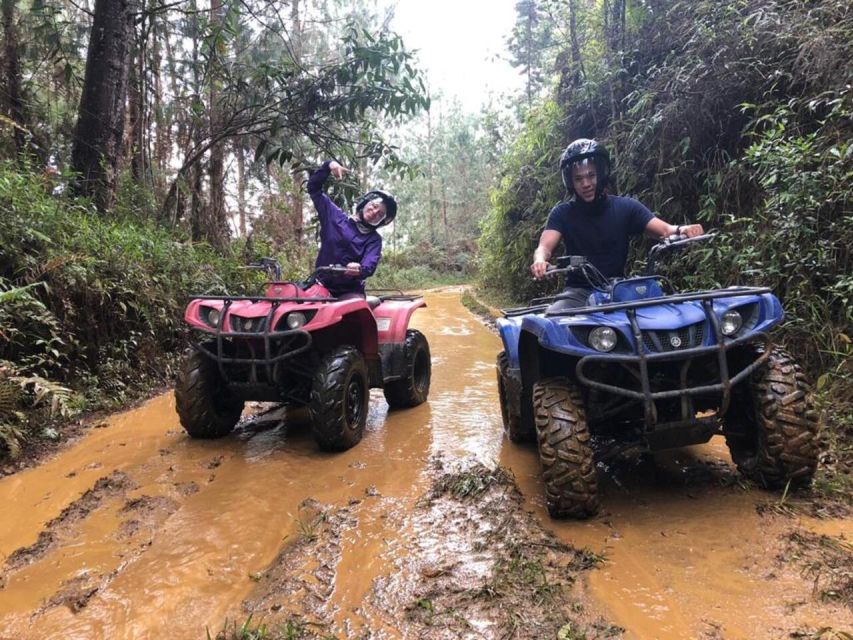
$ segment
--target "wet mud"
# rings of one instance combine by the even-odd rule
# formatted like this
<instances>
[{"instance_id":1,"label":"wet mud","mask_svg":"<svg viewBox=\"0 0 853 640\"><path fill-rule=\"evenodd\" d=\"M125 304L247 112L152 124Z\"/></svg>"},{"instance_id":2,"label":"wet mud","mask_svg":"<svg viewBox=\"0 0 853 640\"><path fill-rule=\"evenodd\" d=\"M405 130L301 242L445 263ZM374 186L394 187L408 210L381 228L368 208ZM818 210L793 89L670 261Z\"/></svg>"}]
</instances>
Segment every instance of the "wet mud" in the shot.
<instances>
[{"instance_id":1,"label":"wet mud","mask_svg":"<svg viewBox=\"0 0 853 640\"><path fill-rule=\"evenodd\" d=\"M742 484L721 441L647 459L623 460L601 469L603 512L587 522L556 522L546 516L535 446L515 446L502 437L493 363L500 339L462 306L458 289L431 293L413 323L429 337L434 362L430 401L414 409L389 412L381 392L373 391L365 439L349 452L322 454L313 441L305 412L258 405L232 435L216 441L192 441L180 429L170 393L111 418L41 465L0 478L0 638L202 638L248 618L286 637L389 638L757 638L820 637L819 629L853 632L851 601L851 519L841 512L790 507L809 503L807 494L782 497Z\"/></svg>"}]
</instances>

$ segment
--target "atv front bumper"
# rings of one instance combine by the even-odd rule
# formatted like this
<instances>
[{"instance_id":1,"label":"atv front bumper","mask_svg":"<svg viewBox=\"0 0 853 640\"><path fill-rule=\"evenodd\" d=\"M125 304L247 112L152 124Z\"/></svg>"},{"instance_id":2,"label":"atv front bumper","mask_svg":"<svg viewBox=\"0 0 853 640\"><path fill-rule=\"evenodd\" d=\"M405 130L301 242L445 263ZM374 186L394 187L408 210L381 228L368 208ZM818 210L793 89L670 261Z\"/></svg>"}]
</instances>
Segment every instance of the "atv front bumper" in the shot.
<instances>
[{"instance_id":1,"label":"atv front bumper","mask_svg":"<svg viewBox=\"0 0 853 640\"><path fill-rule=\"evenodd\" d=\"M584 356L577 361L574 374L582 385L608 393L642 401L646 429L661 428L674 428L706 422L716 424L718 418L725 414L730 404L732 387L746 379L754 371L765 363L769 356L769 336L763 332L756 332L732 339L723 337L716 315L709 308L705 308L716 339L716 345L693 347L670 352L648 353L641 347L633 354L600 354ZM596 377L592 371L600 364L617 364L625 367L632 372L639 383L639 389L615 384ZM715 382L696 385L689 383L690 367L702 359L715 361L717 374ZM657 365L677 363L679 374L677 381L671 381L670 388L663 390L653 390L651 372ZM681 420L659 424L655 401L669 399L681 399ZM692 399L698 396L718 395L720 399L719 408L714 415L697 418ZM732 374L728 355L731 351L748 344L755 349L756 355ZM642 335L634 309L628 309L627 314L636 344L643 345Z\"/></svg>"}]
</instances>

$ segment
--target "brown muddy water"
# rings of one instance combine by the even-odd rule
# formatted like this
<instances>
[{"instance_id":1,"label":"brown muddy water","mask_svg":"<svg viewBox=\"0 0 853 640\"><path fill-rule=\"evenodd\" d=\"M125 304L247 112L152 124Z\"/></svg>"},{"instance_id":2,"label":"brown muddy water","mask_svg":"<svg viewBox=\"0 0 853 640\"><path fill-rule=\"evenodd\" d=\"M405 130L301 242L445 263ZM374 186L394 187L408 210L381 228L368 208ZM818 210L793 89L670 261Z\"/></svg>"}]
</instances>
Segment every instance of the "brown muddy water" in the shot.
<instances>
[{"instance_id":1,"label":"brown muddy water","mask_svg":"<svg viewBox=\"0 0 853 640\"><path fill-rule=\"evenodd\" d=\"M477 557L451 537L424 529L414 511L436 472L436 458L447 466L462 460L504 465L515 476L528 510L561 541L605 557L605 562L584 576L585 605L625 630L625 638L783 638L796 631L825 627L853 631L850 603L820 602L820 578L790 554L785 541L794 530L827 535L849 547L853 534L850 520L813 520L761 507L778 503L778 496L741 487L720 441L658 457L654 463L621 463L602 470L602 514L588 522L558 522L548 519L542 499L535 446L514 446L502 436L493 365L500 340L462 307L456 289L428 294L428 308L416 313L413 324L430 339L434 374L428 403L414 409L389 413L381 393L373 392L367 432L359 446L340 454L318 453L303 413L274 410L248 420L232 436L210 442L190 441L178 424L171 393L153 399L138 409L116 416L40 466L0 479L0 638L204 638L206 627L214 634L226 619L245 620L247 603L276 611L273 595L252 595L261 575L277 564L312 577L287 592L311 609L326 611L326 631L341 637L413 637L385 614L395 593L405 593L416 579L405 570L413 538L421 543L421 573L440 575L459 565L474 576L479 571ZM319 526L333 526L334 536L302 556L287 541L314 539ZM485 621L470 637L496 638Z\"/></svg>"}]
</instances>

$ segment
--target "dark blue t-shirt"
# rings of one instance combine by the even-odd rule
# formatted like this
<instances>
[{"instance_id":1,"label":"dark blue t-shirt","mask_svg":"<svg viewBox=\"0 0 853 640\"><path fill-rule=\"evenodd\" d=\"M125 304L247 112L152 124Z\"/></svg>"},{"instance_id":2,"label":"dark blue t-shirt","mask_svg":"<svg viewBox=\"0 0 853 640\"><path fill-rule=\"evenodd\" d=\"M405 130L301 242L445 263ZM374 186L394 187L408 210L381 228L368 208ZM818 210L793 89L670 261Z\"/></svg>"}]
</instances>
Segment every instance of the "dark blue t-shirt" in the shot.
<instances>
[{"instance_id":1,"label":"dark blue t-shirt","mask_svg":"<svg viewBox=\"0 0 853 640\"><path fill-rule=\"evenodd\" d=\"M630 236L642 233L654 216L651 211L639 202L631 198L607 195L602 201L591 204L574 200L556 205L549 214L545 229L561 233L566 255L584 255L607 278L623 276L628 254ZM578 276L567 279L566 284L574 286L588 286L586 280Z\"/></svg>"}]
</instances>

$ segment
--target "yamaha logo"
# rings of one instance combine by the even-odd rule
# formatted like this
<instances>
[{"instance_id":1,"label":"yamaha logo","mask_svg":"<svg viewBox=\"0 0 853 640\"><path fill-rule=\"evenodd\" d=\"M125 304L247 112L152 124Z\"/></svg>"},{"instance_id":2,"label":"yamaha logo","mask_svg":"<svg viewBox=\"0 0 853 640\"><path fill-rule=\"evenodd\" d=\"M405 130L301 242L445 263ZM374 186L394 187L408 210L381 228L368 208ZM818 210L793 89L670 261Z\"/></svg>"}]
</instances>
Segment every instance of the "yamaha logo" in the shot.
<instances>
[{"instance_id":1,"label":"yamaha logo","mask_svg":"<svg viewBox=\"0 0 853 640\"><path fill-rule=\"evenodd\" d=\"M674 335L670 337L670 343L672 347L677 348L681 346L682 345L682 341L680 337L676 335Z\"/></svg>"}]
</instances>

